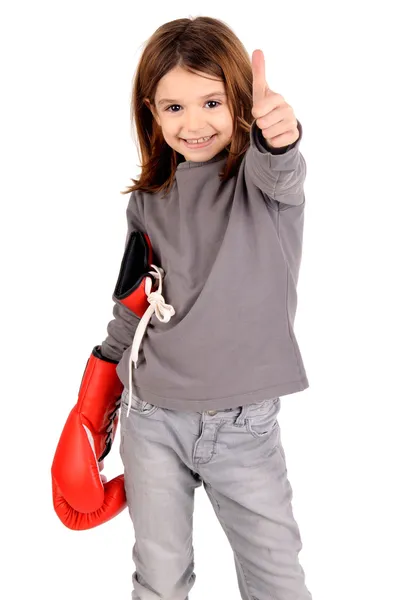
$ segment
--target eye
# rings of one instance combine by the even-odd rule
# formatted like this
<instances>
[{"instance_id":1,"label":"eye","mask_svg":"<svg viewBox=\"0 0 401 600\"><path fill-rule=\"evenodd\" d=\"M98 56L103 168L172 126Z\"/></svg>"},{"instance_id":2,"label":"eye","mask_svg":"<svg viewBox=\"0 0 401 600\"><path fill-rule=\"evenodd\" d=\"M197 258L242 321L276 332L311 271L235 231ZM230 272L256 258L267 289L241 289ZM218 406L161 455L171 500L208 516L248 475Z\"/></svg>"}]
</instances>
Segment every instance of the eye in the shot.
<instances>
[{"instance_id":1,"label":"eye","mask_svg":"<svg viewBox=\"0 0 401 600\"><path fill-rule=\"evenodd\" d=\"M170 112L179 112L177 111L170 111L171 108L179 106L180 105L172 105L168 107L164 110Z\"/></svg>"},{"instance_id":2,"label":"eye","mask_svg":"<svg viewBox=\"0 0 401 600\"><path fill-rule=\"evenodd\" d=\"M164 110L166 111L176 113L180 111L171 111L170 109L174 107L179 107L181 106L177 104L175 105L171 105ZM222 104L218 101L210 100L205 103L208 104L212 103L216 105L220 105ZM214 108L216 107L211 107Z\"/></svg>"}]
</instances>

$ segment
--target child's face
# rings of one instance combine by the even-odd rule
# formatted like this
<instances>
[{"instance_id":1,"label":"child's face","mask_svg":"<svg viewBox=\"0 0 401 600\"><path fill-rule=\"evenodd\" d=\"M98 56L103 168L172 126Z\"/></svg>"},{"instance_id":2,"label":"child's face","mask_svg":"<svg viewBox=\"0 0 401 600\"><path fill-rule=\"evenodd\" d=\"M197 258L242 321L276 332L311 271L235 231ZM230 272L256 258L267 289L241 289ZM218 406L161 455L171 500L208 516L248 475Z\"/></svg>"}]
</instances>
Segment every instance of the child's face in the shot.
<instances>
[{"instance_id":1,"label":"child's face","mask_svg":"<svg viewBox=\"0 0 401 600\"><path fill-rule=\"evenodd\" d=\"M148 104L157 123L161 126L163 135L167 144L185 157L186 160L197 161L206 161L212 158L226 147L231 140L233 128L233 120L229 109L224 82L218 79L211 79L203 74L193 74L179 67L175 67L160 80L156 90L155 101L156 110ZM184 140L201 138L208 136L213 136L210 141L203 144L189 146ZM201 98L209 94L209 98ZM162 102L166 99L173 101Z\"/></svg>"}]
</instances>

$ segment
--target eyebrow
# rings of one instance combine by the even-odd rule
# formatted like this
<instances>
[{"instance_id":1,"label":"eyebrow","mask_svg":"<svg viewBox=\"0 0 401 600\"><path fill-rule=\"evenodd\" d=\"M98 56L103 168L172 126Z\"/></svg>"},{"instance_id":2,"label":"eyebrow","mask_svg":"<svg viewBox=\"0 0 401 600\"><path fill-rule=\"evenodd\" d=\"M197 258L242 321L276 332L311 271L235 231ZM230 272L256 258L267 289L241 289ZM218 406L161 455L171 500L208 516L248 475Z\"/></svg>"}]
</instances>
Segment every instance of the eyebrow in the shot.
<instances>
[{"instance_id":1,"label":"eyebrow","mask_svg":"<svg viewBox=\"0 0 401 600\"><path fill-rule=\"evenodd\" d=\"M200 99L204 100L211 97L215 97L217 96L222 97L226 96L225 92L217 91L216 91L200 97ZM158 105L161 106L167 104L180 103L175 99L164 99L166 98L159 100Z\"/></svg>"}]
</instances>

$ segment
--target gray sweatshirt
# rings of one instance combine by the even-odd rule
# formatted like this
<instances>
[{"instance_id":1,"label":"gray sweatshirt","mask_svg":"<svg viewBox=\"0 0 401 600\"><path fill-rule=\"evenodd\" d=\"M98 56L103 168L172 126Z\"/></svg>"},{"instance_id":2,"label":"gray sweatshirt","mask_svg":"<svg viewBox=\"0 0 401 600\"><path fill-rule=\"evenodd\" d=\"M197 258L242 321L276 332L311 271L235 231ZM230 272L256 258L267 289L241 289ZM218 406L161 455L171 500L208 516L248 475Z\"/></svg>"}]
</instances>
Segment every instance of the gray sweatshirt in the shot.
<instances>
[{"instance_id":1,"label":"gray sweatshirt","mask_svg":"<svg viewBox=\"0 0 401 600\"><path fill-rule=\"evenodd\" d=\"M225 151L204 162L185 161L178 164L171 192L163 200L160 193L132 192L127 209L128 237L134 229L148 234L155 254L155 261L165 272L162 296L176 311L168 323L160 322L153 313L140 347L137 369L132 369L132 389L134 394L146 402L165 408L189 411L231 408L305 390L309 384L294 331L297 297L296 289L301 261L305 200L303 184L306 176L306 163L299 149L303 128L298 121L300 138L282 154L273 154L269 150L254 120L250 133L250 144L236 176L222 185L218 175L226 158ZM103 355L119 362L116 373L128 389L129 367L132 341L140 318L116 301L113 308L114 319L107 326L108 335L100 347Z\"/></svg>"}]
</instances>

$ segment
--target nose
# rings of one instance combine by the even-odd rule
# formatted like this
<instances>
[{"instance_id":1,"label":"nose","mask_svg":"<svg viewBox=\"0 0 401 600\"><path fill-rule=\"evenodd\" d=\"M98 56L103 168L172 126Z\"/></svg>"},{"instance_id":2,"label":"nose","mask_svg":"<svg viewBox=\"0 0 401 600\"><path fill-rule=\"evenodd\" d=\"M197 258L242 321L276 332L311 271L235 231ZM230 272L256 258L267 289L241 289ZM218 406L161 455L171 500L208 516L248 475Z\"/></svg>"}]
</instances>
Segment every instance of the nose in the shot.
<instances>
[{"instance_id":1,"label":"nose","mask_svg":"<svg viewBox=\"0 0 401 600\"><path fill-rule=\"evenodd\" d=\"M190 134L202 135L202 131L205 127L205 120L203 116L199 112L195 110L196 111L188 111L186 121L186 130Z\"/></svg>"}]
</instances>

